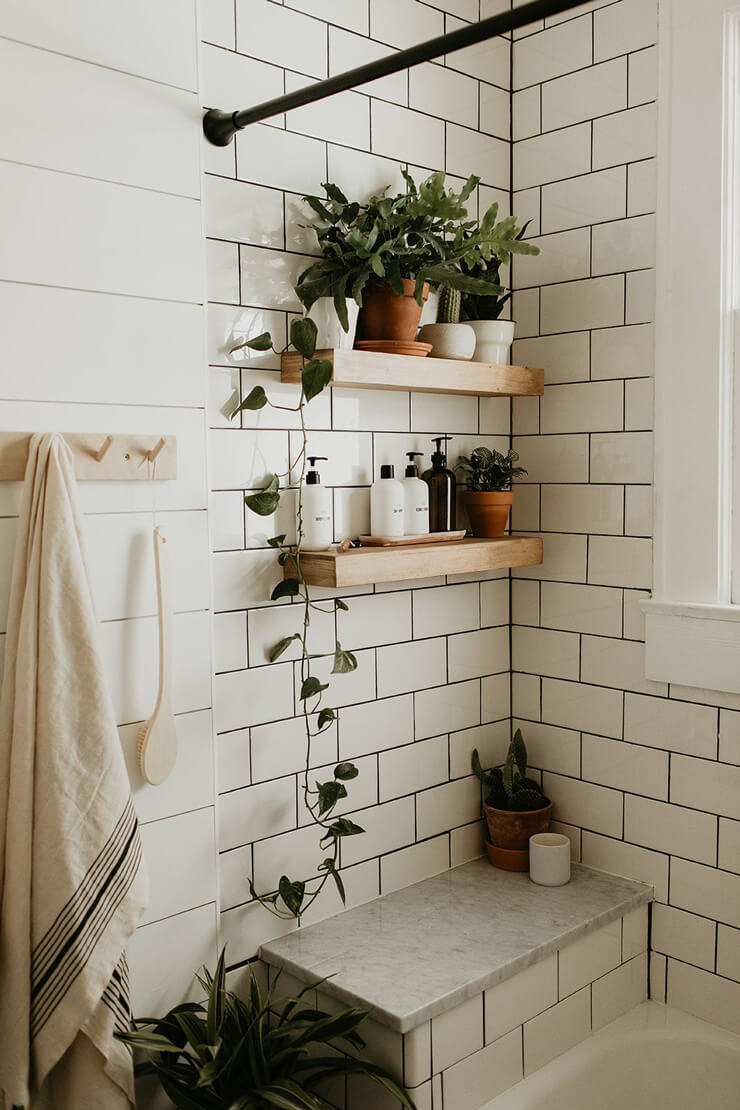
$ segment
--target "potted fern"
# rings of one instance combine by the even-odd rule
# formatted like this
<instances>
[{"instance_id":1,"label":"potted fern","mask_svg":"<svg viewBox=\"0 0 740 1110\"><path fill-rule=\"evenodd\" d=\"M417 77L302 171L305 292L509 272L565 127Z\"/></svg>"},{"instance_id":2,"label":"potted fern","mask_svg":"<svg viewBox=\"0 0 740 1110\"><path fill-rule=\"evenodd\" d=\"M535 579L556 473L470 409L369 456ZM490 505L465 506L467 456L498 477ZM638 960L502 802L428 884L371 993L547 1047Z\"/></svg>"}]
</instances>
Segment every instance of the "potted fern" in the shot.
<instances>
[{"instance_id":1,"label":"potted fern","mask_svg":"<svg viewBox=\"0 0 740 1110\"><path fill-rule=\"evenodd\" d=\"M472 754L472 769L483 785L484 791L483 809L488 829L487 848L489 859L493 865L505 870L526 871L529 865L529 838L533 835L548 831L552 810L552 803L542 792L540 785L527 775L527 751L521 730L517 729L511 742L505 764L486 771L482 767L477 749Z\"/></svg>"},{"instance_id":2,"label":"potted fern","mask_svg":"<svg viewBox=\"0 0 740 1110\"><path fill-rule=\"evenodd\" d=\"M155 1075L174 1106L183 1110L274 1110L275 1106L293 1110L323 1110L322 1091L334 1080L354 1074L369 1079L390 1093L407 1110L416 1110L413 1101L385 1069L351 1055L365 1047L358 1030L368 1014L357 1008L330 1014L307 1004L304 996L318 984L306 988L294 997L276 999L275 988L263 994L253 976L244 1000L225 988L225 955L223 950L214 975L205 970L198 978L207 998L204 1003L186 1003L170 1010L163 1018L134 1020L132 1032L115 1034L119 1039L145 1056L136 1066L136 1075Z\"/></svg>"},{"instance_id":3,"label":"potted fern","mask_svg":"<svg viewBox=\"0 0 740 1110\"><path fill-rule=\"evenodd\" d=\"M513 481L527 474L526 469L515 465L519 459L518 453L510 449L505 456L496 450L485 447L474 448L470 456L461 456L456 468L464 474L467 488L463 494L463 502L467 511L473 535L480 538L495 538L503 536L514 499Z\"/></svg>"}]
</instances>

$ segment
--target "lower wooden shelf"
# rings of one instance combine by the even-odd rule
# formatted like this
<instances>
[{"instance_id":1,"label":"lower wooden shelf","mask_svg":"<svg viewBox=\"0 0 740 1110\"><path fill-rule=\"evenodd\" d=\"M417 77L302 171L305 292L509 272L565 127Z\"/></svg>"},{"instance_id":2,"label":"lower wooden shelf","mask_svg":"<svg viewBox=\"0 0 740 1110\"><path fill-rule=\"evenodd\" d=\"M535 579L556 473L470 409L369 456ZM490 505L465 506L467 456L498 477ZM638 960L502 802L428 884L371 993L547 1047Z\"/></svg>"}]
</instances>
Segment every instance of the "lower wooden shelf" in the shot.
<instances>
[{"instance_id":1,"label":"lower wooden shelf","mask_svg":"<svg viewBox=\"0 0 740 1110\"><path fill-rule=\"evenodd\" d=\"M544 555L541 537L516 535L492 539L468 538L456 541L403 547L369 547L301 553L301 567L304 579L310 585L339 588L379 583L428 578L440 575L481 572L541 564ZM295 571L289 563L285 569L285 577L294 577Z\"/></svg>"}]
</instances>

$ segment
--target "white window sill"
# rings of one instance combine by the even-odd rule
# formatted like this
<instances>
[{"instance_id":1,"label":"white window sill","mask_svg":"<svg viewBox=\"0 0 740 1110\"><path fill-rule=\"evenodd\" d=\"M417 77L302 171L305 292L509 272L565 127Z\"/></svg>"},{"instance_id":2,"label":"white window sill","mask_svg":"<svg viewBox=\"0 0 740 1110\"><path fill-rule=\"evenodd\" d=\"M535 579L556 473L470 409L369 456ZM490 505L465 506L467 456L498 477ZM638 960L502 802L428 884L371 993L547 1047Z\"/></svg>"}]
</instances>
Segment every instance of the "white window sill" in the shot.
<instances>
[{"instance_id":1,"label":"white window sill","mask_svg":"<svg viewBox=\"0 0 740 1110\"><path fill-rule=\"evenodd\" d=\"M646 677L653 680L729 693L740 693L740 606L687 603L674 603L646 600L640 604L646 620L646 640L645 659Z\"/></svg>"}]
</instances>

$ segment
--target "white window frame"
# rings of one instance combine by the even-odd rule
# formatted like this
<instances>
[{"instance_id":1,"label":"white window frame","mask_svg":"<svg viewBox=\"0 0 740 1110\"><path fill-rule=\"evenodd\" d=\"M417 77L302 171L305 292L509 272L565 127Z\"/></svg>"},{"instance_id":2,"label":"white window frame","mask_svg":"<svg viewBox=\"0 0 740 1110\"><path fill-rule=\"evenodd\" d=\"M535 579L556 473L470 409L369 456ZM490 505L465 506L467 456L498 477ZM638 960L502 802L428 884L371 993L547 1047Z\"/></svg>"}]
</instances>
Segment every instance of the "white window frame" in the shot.
<instances>
[{"instance_id":1,"label":"white window frame","mask_svg":"<svg viewBox=\"0 0 740 1110\"><path fill-rule=\"evenodd\" d=\"M673 684L740 693L740 605L733 603L733 562L740 566L740 489L733 489L733 452L740 452L740 382L736 389L735 349L740 350L740 140L740 0L661 0L659 49L658 226L657 259L654 581L652 599L641 603L646 619L646 676ZM735 601L740 594L740 582L734 583Z\"/></svg>"}]
</instances>

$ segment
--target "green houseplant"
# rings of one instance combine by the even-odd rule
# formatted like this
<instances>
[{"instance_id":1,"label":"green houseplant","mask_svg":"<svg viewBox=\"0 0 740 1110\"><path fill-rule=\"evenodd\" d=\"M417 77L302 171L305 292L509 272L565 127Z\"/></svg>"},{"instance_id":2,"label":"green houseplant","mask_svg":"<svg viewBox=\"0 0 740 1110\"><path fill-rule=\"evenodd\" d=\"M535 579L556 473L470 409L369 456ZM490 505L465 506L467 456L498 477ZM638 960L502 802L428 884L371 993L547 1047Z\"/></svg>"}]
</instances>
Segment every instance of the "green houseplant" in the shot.
<instances>
[{"instance_id":1,"label":"green houseplant","mask_svg":"<svg viewBox=\"0 0 740 1110\"><path fill-rule=\"evenodd\" d=\"M484 793L483 808L488 828L487 849L491 863L505 870L528 870L529 836L548 831L553 804L543 793L537 781L527 776L527 749L520 729L516 729L503 766L486 770L482 767L477 749L472 753L472 769L483 785Z\"/></svg>"},{"instance_id":2,"label":"green houseplant","mask_svg":"<svg viewBox=\"0 0 740 1110\"><path fill-rule=\"evenodd\" d=\"M530 222L519 228L516 218L512 216L500 221L507 237L505 248L489 259L481 257L474 259L472 265L464 266L464 272L470 277L483 282L488 288L477 292L466 291L461 294L457 318L472 328L476 338L474 357L476 361L499 365L508 363L515 330L514 321L501 319L501 314L511 298L511 292L504 289L500 279L501 266L510 263L512 254L538 255L541 251L536 245L523 241Z\"/></svg>"},{"instance_id":3,"label":"green houseplant","mask_svg":"<svg viewBox=\"0 0 740 1110\"><path fill-rule=\"evenodd\" d=\"M445 188L443 171L434 173L418 185L405 170L406 191L393 196L378 194L365 203L350 202L337 186L327 182L324 197L308 196L304 198L319 219L313 226L322 255L299 276L295 291L308 311L319 298L332 297L343 328L348 329L347 297L354 299L361 308L357 333L365 340L408 342L414 339L423 303L431 286L446 285L465 292L482 294L488 292L487 282L469 273L480 260L509 257L512 247L509 221L496 221L498 205L492 205L479 222L468 214L467 203L480 180L472 175L458 192Z\"/></svg>"},{"instance_id":4,"label":"green houseplant","mask_svg":"<svg viewBox=\"0 0 740 1110\"><path fill-rule=\"evenodd\" d=\"M461 456L456 467L463 473L467 486L463 498L474 536L484 538L496 538L504 535L514 496L513 481L527 474L526 469L515 465L519 459L519 454L511 449L505 454L483 446L474 449L470 456Z\"/></svg>"},{"instance_id":5,"label":"green houseplant","mask_svg":"<svg viewBox=\"0 0 740 1110\"><path fill-rule=\"evenodd\" d=\"M308 987L295 997L276 999L274 988L263 994L252 975L245 999L226 989L224 951L212 976L206 969L198 979L206 995L205 1003L187 1003L171 1009L164 1017L134 1020L132 1032L115 1034L120 1040L145 1054L145 1059L136 1066L136 1075L155 1075L175 1107L190 1110L322 1110L321 1093L328 1083L352 1075L364 1076L389 1091L406 1110L414 1110L414 1104L389 1073L377 1065L347 1054L365 1047L358 1030L367 1016L363 1010L351 1009L330 1014L308 1004L304 996L314 988Z\"/></svg>"}]
</instances>

